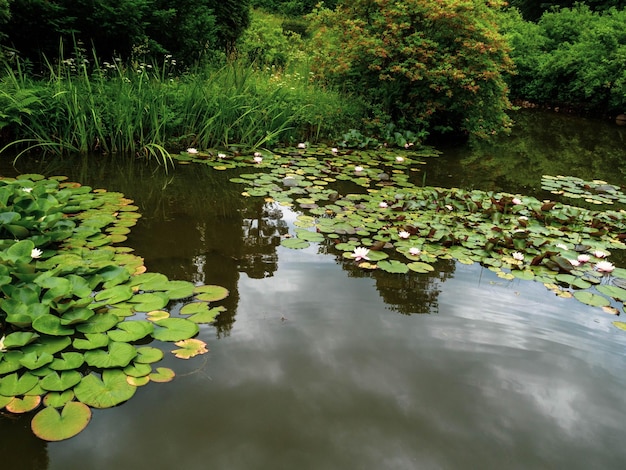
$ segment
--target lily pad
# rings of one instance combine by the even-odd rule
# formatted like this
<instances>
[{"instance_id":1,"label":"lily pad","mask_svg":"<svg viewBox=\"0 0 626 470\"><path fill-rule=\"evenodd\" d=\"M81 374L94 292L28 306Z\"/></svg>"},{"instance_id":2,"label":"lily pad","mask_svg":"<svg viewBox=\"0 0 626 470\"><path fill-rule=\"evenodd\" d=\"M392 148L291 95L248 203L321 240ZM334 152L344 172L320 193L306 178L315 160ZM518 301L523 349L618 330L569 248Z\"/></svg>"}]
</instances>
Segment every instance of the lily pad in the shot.
<instances>
[{"instance_id":1,"label":"lily pad","mask_svg":"<svg viewBox=\"0 0 626 470\"><path fill-rule=\"evenodd\" d=\"M16 414L25 413L29 412L35 409L40 405L41 401L41 396L37 395L30 396L26 396L22 398L15 397L4 407L9 411Z\"/></svg>"},{"instance_id":2,"label":"lily pad","mask_svg":"<svg viewBox=\"0 0 626 470\"><path fill-rule=\"evenodd\" d=\"M184 359L188 359L197 355L203 354L207 352L206 343L200 340L196 339L187 339L175 343L180 349L173 350L172 352L176 357Z\"/></svg>"},{"instance_id":3,"label":"lily pad","mask_svg":"<svg viewBox=\"0 0 626 470\"><path fill-rule=\"evenodd\" d=\"M43 399L43 405L57 408L61 408L75 397L73 390L67 390L63 392L50 392L45 395Z\"/></svg>"},{"instance_id":4,"label":"lily pad","mask_svg":"<svg viewBox=\"0 0 626 470\"><path fill-rule=\"evenodd\" d=\"M95 408L107 408L115 406L126 401L132 397L136 391L136 387L132 386L127 382L125 373L119 369L105 369L101 379L92 374L86 375L74 389L77 399L81 402Z\"/></svg>"},{"instance_id":5,"label":"lily pad","mask_svg":"<svg viewBox=\"0 0 626 470\"><path fill-rule=\"evenodd\" d=\"M309 247L310 243L306 241L299 238L286 238L281 240L280 245L287 248L294 249L304 249Z\"/></svg>"},{"instance_id":6,"label":"lily pad","mask_svg":"<svg viewBox=\"0 0 626 470\"><path fill-rule=\"evenodd\" d=\"M107 334L113 341L129 343L143 338L151 334L154 329L153 323L145 320L135 320L131 321L127 321L121 322L117 325L117 329L108 331Z\"/></svg>"},{"instance_id":7,"label":"lily pad","mask_svg":"<svg viewBox=\"0 0 626 470\"><path fill-rule=\"evenodd\" d=\"M126 367L137 354L137 349L128 343L114 342L109 343L107 352L101 349L86 351L84 356L87 364L93 367L102 368L109 368Z\"/></svg>"},{"instance_id":8,"label":"lily pad","mask_svg":"<svg viewBox=\"0 0 626 470\"><path fill-rule=\"evenodd\" d=\"M42 389L49 391L61 392L70 389L79 383L83 377L78 371L72 370L64 371L59 374L58 372L54 372L43 378L40 382Z\"/></svg>"},{"instance_id":9,"label":"lily pad","mask_svg":"<svg viewBox=\"0 0 626 470\"><path fill-rule=\"evenodd\" d=\"M147 364L158 362L162 359L164 355L162 350L153 347L145 346L137 349L137 356L133 359L134 363L138 363Z\"/></svg>"},{"instance_id":10,"label":"lily pad","mask_svg":"<svg viewBox=\"0 0 626 470\"><path fill-rule=\"evenodd\" d=\"M67 402L59 414L56 408L49 406L37 413L31 423L31 427L34 434L40 438L47 441L61 441L72 437L78 434L85 429L91 418L91 411L88 405L77 402Z\"/></svg>"},{"instance_id":11,"label":"lily pad","mask_svg":"<svg viewBox=\"0 0 626 470\"><path fill-rule=\"evenodd\" d=\"M229 295L229 291L225 288L220 286L214 285L205 285L196 287L194 291L198 300L204 300L202 301L212 302L222 300Z\"/></svg>"},{"instance_id":12,"label":"lily pad","mask_svg":"<svg viewBox=\"0 0 626 470\"><path fill-rule=\"evenodd\" d=\"M169 382L173 380L175 376L174 370L168 368L162 367L156 368L156 372L151 373L149 376L150 380L154 382L161 382L159 383Z\"/></svg>"},{"instance_id":13,"label":"lily pad","mask_svg":"<svg viewBox=\"0 0 626 470\"><path fill-rule=\"evenodd\" d=\"M186 319L178 318L169 318L161 320L155 322L155 328L153 334L154 338L161 341L172 342L191 338L197 334L199 330L198 326L194 323Z\"/></svg>"},{"instance_id":14,"label":"lily pad","mask_svg":"<svg viewBox=\"0 0 626 470\"><path fill-rule=\"evenodd\" d=\"M593 306L602 307L610 305L610 301L606 298L602 296L585 291L576 291L573 295L576 299L585 304Z\"/></svg>"}]
</instances>

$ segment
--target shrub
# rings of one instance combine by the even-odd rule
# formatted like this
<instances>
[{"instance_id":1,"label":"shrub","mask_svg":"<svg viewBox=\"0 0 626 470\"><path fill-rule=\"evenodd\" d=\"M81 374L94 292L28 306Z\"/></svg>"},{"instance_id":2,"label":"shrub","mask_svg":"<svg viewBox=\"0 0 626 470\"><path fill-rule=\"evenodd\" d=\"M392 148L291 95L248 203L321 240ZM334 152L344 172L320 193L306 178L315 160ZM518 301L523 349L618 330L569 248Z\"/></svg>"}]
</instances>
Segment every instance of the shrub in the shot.
<instances>
[{"instance_id":1,"label":"shrub","mask_svg":"<svg viewBox=\"0 0 626 470\"><path fill-rule=\"evenodd\" d=\"M315 57L316 72L329 82L366 97L378 111L385 114L401 128L419 131L430 130L463 132L478 136L486 136L508 127L509 120L504 111L508 109L507 88L503 76L509 72L512 66L505 41L498 31L496 20L499 0L487 3L476 0L455 0L447 2L432 0L411 0L391 3L385 0L357 0L341 4L335 11L322 8L310 15L316 29L315 39L318 52Z\"/></svg>"}]
</instances>

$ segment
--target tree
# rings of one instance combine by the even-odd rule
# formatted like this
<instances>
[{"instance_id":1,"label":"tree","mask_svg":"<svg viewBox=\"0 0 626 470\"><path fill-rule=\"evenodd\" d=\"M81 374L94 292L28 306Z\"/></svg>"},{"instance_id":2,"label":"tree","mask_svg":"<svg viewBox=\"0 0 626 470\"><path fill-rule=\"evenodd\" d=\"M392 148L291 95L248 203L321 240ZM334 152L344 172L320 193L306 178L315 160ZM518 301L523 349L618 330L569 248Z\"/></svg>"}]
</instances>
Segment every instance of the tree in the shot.
<instances>
[{"instance_id":1,"label":"tree","mask_svg":"<svg viewBox=\"0 0 626 470\"><path fill-rule=\"evenodd\" d=\"M331 83L342 86L348 91L365 96L372 104L377 116L386 116L401 128L415 130L457 131L480 136L490 135L506 128L510 122L505 112L510 106L503 76L512 70L507 44L497 27L497 10L504 4L498 0L491 1L475 0L408 0L401 2L386 0L356 0L342 3L335 11L322 8L310 15L317 30L315 37L318 51L315 58L316 73Z\"/></svg>"},{"instance_id":2,"label":"tree","mask_svg":"<svg viewBox=\"0 0 626 470\"><path fill-rule=\"evenodd\" d=\"M63 42L65 51L71 50L76 40L89 50L93 46L99 56L108 60L114 55L127 58L138 51L154 55L171 54L181 61L190 64L197 60L204 54L213 50L227 51L249 23L249 0L13 0L9 5L11 17L5 27L6 37L1 44L17 49L23 57L38 61L42 55L52 59L59 54L59 43ZM0 23L2 18L2 3L7 0L0 0Z\"/></svg>"}]
</instances>

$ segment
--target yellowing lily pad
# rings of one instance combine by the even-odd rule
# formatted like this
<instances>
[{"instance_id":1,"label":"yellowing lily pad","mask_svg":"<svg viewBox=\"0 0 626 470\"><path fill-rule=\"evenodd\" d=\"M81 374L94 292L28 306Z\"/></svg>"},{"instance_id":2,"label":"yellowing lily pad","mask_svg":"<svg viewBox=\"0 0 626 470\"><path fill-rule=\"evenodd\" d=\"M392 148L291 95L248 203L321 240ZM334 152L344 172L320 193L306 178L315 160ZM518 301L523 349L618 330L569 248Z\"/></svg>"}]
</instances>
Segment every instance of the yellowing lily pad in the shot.
<instances>
[{"instance_id":1,"label":"yellowing lily pad","mask_svg":"<svg viewBox=\"0 0 626 470\"><path fill-rule=\"evenodd\" d=\"M228 296L229 292L226 288L220 286L214 285L205 285L196 287L194 291L197 299L209 302L218 301L223 299Z\"/></svg>"},{"instance_id":2,"label":"yellowing lily pad","mask_svg":"<svg viewBox=\"0 0 626 470\"><path fill-rule=\"evenodd\" d=\"M41 401L41 397L38 395L31 396L26 396L23 398L15 397L4 407L9 411L16 414L25 413L29 412L35 409L40 405Z\"/></svg>"},{"instance_id":3,"label":"yellowing lily pad","mask_svg":"<svg viewBox=\"0 0 626 470\"><path fill-rule=\"evenodd\" d=\"M176 342L175 345L180 347L182 349L173 350L172 352L176 357L184 359L188 359L197 355L203 354L208 352L205 342L197 339L189 339Z\"/></svg>"},{"instance_id":4,"label":"yellowing lily pad","mask_svg":"<svg viewBox=\"0 0 626 470\"><path fill-rule=\"evenodd\" d=\"M155 372L149 375L150 380L154 382L169 382L173 380L175 376L174 371L168 368L162 367L158 367Z\"/></svg>"}]
</instances>

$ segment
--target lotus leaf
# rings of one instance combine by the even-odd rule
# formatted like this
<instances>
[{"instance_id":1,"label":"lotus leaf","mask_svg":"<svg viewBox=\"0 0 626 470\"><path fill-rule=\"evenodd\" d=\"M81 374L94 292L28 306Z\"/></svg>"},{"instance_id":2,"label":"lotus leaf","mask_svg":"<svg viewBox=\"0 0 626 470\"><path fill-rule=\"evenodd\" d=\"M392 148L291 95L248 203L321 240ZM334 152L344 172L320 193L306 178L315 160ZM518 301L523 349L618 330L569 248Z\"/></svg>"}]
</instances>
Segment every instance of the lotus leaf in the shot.
<instances>
[{"instance_id":1,"label":"lotus leaf","mask_svg":"<svg viewBox=\"0 0 626 470\"><path fill-rule=\"evenodd\" d=\"M163 383L172 381L175 376L174 371L168 368L160 367L156 369L156 372L151 373L149 376L150 380L154 382L158 382Z\"/></svg>"},{"instance_id":2,"label":"lotus leaf","mask_svg":"<svg viewBox=\"0 0 626 470\"><path fill-rule=\"evenodd\" d=\"M78 371L72 370L67 370L60 373L55 371L40 380L40 385L42 389L49 391L61 392L70 389L76 385L82 380L82 376Z\"/></svg>"},{"instance_id":3,"label":"lotus leaf","mask_svg":"<svg viewBox=\"0 0 626 470\"><path fill-rule=\"evenodd\" d=\"M54 407L48 406L36 414L31 423L31 427L35 435L46 441L61 441L72 437L84 430L91 418L91 410L85 404L77 402L66 402L60 414Z\"/></svg>"},{"instance_id":4,"label":"lotus leaf","mask_svg":"<svg viewBox=\"0 0 626 470\"><path fill-rule=\"evenodd\" d=\"M203 286L196 287L194 291L197 299L209 302L219 301L227 297L229 293L229 291L223 287L215 285L205 285Z\"/></svg>"},{"instance_id":5,"label":"lotus leaf","mask_svg":"<svg viewBox=\"0 0 626 470\"><path fill-rule=\"evenodd\" d=\"M16 414L25 413L29 412L35 409L40 405L41 401L41 397L38 395L34 395L30 396L26 396L23 398L15 397L4 407L9 411Z\"/></svg>"},{"instance_id":6,"label":"lotus leaf","mask_svg":"<svg viewBox=\"0 0 626 470\"><path fill-rule=\"evenodd\" d=\"M113 341L129 343L143 338L152 333L154 328L153 323L143 320L135 320L131 321L127 321L121 322L117 325L117 329L108 331L107 334Z\"/></svg>"},{"instance_id":7,"label":"lotus leaf","mask_svg":"<svg viewBox=\"0 0 626 470\"><path fill-rule=\"evenodd\" d=\"M197 355L203 354L207 352L206 343L200 340L196 339L188 339L174 343L181 349L173 350L172 352L176 357L184 359L188 359Z\"/></svg>"},{"instance_id":8,"label":"lotus leaf","mask_svg":"<svg viewBox=\"0 0 626 470\"><path fill-rule=\"evenodd\" d=\"M13 373L0 378L0 395L7 396L11 396L24 395L38 384L39 378L27 372L22 374Z\"/></svg>"},{"instance_id":9,"label":"lotus leaf","mask_svg":"<svg viewBox=\"0 0 626 470\"><path fill-rule=\"evenodd\" d=\"M146 346L147 347L141 347L137 349L137 355L134 360L134 363L148 364L157 362L163 359L164 354L160 349Z\"/></svg>"},{"instance_id":10,"label":"lotus leaf","mask_svg":"<svg viewBox=\"0 0 626 470\"><path fill-rule=\"evenodd\" d=\"M85 339L78 338L74 339L73 344L74 348L81 350L92 350L104 347L108 345L110 341L109 337L103 333L85 333Z\"/></svg>"},{"instance_id":11,"label":"lotus leaf","mask_svg":"<svg viewBox=\"0 0 626 470\"><path fill-rule=\"evenodd\" d=\"M81 402L95 408L107 408L115 406L130 399L136 391L136 387L130 385L126 380L126 375L121 369L105 369L102 374L102 378L99 378L92 374L85 376L74 390L77 399Z\"/></svg>"},{"instance_id":12,"label":"lotus leaf","mask_svg":"<svg viewBox=\"0 0 626 470\"><path fill-rule=\"evenodd\" d=\"M199 330L198 326L194 323L188 320L180 318L168 318L154 322L156 326L153 333L154 338L161 341L177 341L191 338L197 334Z\"/></svg>"},{"instance_id":13,"label":"lotus leaf","mask_svg":"<svg viewBox=\"0 0 626 470\"><path fill-rule=\"evenodd\" d=\"M133 346L126 343L113 341L109 343L107 352L99 349L86 351L84 356L87 364L93 367L102 368L107 368L126 367L137 354L137 349Z\"/></svg>"}]
</instances>

